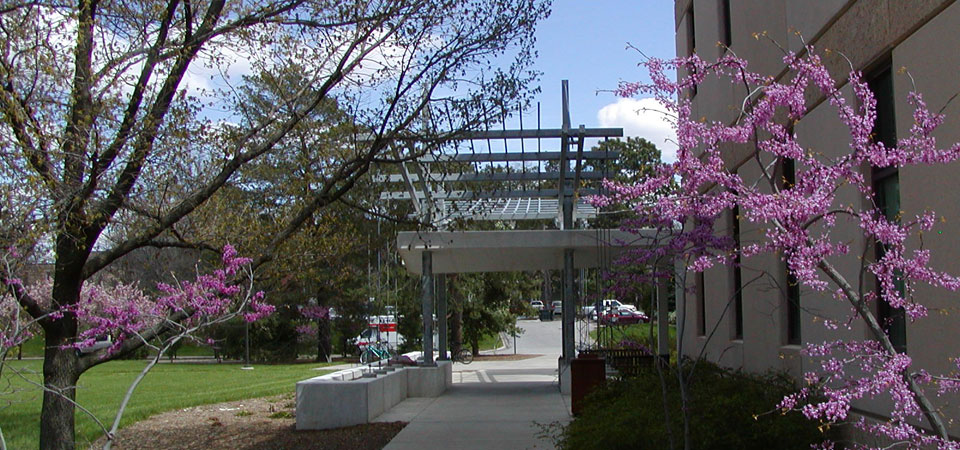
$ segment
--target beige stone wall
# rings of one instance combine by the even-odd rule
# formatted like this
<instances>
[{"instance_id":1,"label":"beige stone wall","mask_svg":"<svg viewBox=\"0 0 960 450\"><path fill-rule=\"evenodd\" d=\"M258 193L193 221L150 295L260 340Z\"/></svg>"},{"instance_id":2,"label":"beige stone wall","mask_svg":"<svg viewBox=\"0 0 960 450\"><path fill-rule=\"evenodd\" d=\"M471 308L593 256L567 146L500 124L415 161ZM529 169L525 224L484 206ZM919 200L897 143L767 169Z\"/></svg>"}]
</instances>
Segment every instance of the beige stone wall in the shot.
<instances>
[{"instance_id":1,"label":"beige stone wall","mask_svg":"<svg viewBox=\"0 0 960 450\"><path fill-rule=\"evenodd\" d=\"M960 34L960 4L955 3L934 18L893 50L893 68L906 68L932 110L944 109L947 119L936 135L942 145L960 142L960 97L947 104L950 98L960 92ZM960 274L960 162L948 165L911 167L900 170L901 198L905 218L911 218L927 210L934 210L945 219L930 233L923 234L923 247L932 250L932 266L953 274ZM941 370L948 370L953 364L946 358L960 356L960 295L926 286L918 286L917 297L936 310L918 326L908 326L907 333L908 351L920 364ZM899 137L908 136L911 123L912 107L907 103L906 93L912 89L910 78L906 73L894 77L897 94L896 111ZM913 246L918 247L921 243L914 239ZM909 351L913 349L930 351Z\"/></svg>"},{"instance_id":2,"label":"beige stone wall","mask_svg":"<svg viewBox=\"0 0 960 450\"><path fill-rule=\"evenodd\" d=\"M940 110L960 89L960 5L952 0L924 1L874 0L819 0L815 2L796 2L785 0L732 0L731 9L733 30L731 50L750 61L751 69L774 76L783 76L782 51L768 40L753 38L753 33L763 33L794 52L802 48L795 30L820 51L831 49L824 59L833 74L843 74L851 67L868 72L879 61L890 57L894 72L904 66L933 110ZM798 356L799 346L786 345L785 298L779 288L785 283L781 260L774 254L744 260L743 282L767 273L744 289L744 340L733 340L733 307L722 313L733 292L731 267L716 267L705 272L707 335L717 324L717 331L711 342L697 335L697 297L693 285L695 276L689 276L685 313L689 315L684 334L687 355L695 356L703 349L707 358L726 366L754 371L782 368L799 377L805 371L817 368L816 362ZM933 209L947 219L923 237L922 247L932 250L934 268L960 275L960 164L945 166L904 168L900 172L900 196L905 219ZM907 352L921 365L941 372L952 367L951 357L960 356L960 295L919 285L916 296L935 310L921 323L907 325ZM803 145L830 158L848 151L848 135L831 106L824 102L794 127ZM686 49L684 13L692 2L696 16L698 53L707 60L720 57L718 0L677 0L677 49ZM824 327L820 317L844 317L851 308L829 294L802 290L802 341L815 343L840 337ZM730 122L743 94L726 81L707 81L695 96L695 110L703 119ZM842 273L856 283L860 267L859 254L868 243L855 223L839 221L831 236L850 245L852 254L833 260ZM898 136L906 136L913 121L906 94L913 88L907 74L894 74ZM944 144L960 141L960 96L943 111L949 116L936 137ZM839 193L839 202L862 206L867 200L853 188L845 187ZM742 242L761 238L763 229L742 222ZM866 400L856 406L868 412L881 412L886 405ZM846 334L854 339L868 337L868 331L858 322ZM748 179L759 175L751 164L740 169L741 175ZM847 85L842 92L852 102L852 91ZM953 417L960 417L956 406L948 410ZM919 248L919 239L911 244Z\"/></svg>"}]
</instances>

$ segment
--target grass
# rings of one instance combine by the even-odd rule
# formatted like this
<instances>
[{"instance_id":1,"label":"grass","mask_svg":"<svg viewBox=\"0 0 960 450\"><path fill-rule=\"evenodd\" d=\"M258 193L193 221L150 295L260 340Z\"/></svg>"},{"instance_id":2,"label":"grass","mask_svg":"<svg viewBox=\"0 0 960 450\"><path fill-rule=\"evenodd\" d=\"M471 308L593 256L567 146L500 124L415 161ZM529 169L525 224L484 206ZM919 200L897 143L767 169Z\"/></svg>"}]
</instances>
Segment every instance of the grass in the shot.
<instances>
[{"instance_id":1,"label":"grass","mask_svg":"<svg viewBox=\"0 0 960 450\"><path fill-rule=\"evenodd\" d=\"M44 345L43 336L39 335L40 336L35 336L22 343L21 351L23 357L42 357ZM18 349L13 346L8 353L8 359L16 359L18 355Z\"/></svg>"},{"instance_id":2,"label":"grass","mask_svg":"<svg viewBox=\"0 0 960 450\"><path fill-rule=\"evenodd\" d=\"M314 370L323 364L258 365L254 370L242 370L238 364L159 364L149 373L137 389L124 415L121 426L125 426L162 412L205 404L217 403L273 395L294 393L296 381L320 375L327 372ZM38 448L39 418L42 395L41 391L13 373L10 369L18 369L39 382L42 360L11 361L7 360L0 383L0 423L8 448ZM129 385L146 363L138 360L109 362L91 369L80 378L77 391L77 403L87 408L109 427L125 392ZM77 447L86 447L101 434L101 430L90 417L78 411L76 417Z\"/></svg>"},{"instance_id":3,"label":"grass","mask_svg":"<svg viewBox=\"0 0 960 450\"><path fill-rule=\"evenodd\" d=\"M213 349L208 346L198 344L194 342L184 342L175 354L179 357L184 356L205 356L214 357ZM38 335L24 342L22 348L22 357L42 357L44 352L44 339L42 335ZM16 359L18 349L14 348L8 353L8 359Z\"/></svg>"},{"instance_id":4,"label":"grass","mask_svg":"<svg viewBox=\"0 0 960 450\"><path fill-rule=\"evenodd\" d=\"M479 344L480 350L491 350L499 348L502 344L501 342L499 333L492 334L487 334L480 340Z\"/></svg>"},{"instance_id":5,"label":"grass","mask_svg":"<svg viewBox=\"0 0 960 450\"><path fill-rule=\"evenodd\" d=\"M604 337L611 337L614 345L625 339L648 344L654 344L647 341L650 341L651 331L655 342L658 332L656 327L656 323L644 323L621 326L612 326L604 327L605 330L611 330L611 333L604 333ZM676 337L676 326L670 325L668 328L669 344L671 349L675 349ZM589 334L594 341L597 337L597 330L592 330ZM650 348L655 350L655 346Z\"/></svg>"}]
</instances>

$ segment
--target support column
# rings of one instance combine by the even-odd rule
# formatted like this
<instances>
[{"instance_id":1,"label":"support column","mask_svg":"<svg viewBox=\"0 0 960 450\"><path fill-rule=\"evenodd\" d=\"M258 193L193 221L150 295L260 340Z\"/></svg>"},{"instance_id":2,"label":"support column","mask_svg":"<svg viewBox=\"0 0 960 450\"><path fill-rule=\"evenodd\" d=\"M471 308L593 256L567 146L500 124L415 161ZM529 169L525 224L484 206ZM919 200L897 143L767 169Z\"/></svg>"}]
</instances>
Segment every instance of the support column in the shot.
<instances>
[{"instance_id":1,"label":"support column","mask_svg":"<svg viewBox=\"0 0 960 450\"><path fill-rule=\"evenodd\" d=\"M575 315L575 309L577 302L574 280L574 249L564 249L563 289L562 312L562 355L564 360L568 361L576 356L575 351L575 329L574 325Z\"/></svg>"},{"instance_id":2,"label":"support column","mask_svg":"<svg viewBox=\"0 0 960 450\"><path fill-rule=\"evenodd\" d=\"M433 292L432 251L425 250L422 254L422 275L421 279L422 299L423 331L423 361L421 365L426 366L435 366L433 354Z\"/></svg>"},{"instance_id":3,"label":"support column","mask_svg":"<svg viewBox=\"0 0 960 450\"><path fill-rule=\"evenodd\" d=\"M664 278L656 278L657 314L658 338L658 354L663 362L669 363L670 352L669 341L669 297L668 280Z\"/></svg>"},{"instance_id":4,"label":"support column","mask_svg":"<svg viewBox=\"0 0 960 450\"><path fill-rule=\"evenodd\" d=\"M436 290L438 329L438 342L439 360L449 360L448 354L447 329L447 299L446 274L438 274L436 278Z\"/></svg>"},{"instance_id":5,"label":"support column","mask_svg":"<svg viewBox=\"0 0 960 450\"><path fill-rule=\"evenodd\" d=\"M684 351L683 344L685 337L686 328L685 326L688 312L686 309L687 305L686 292L686 268L678 258L672 268L674 275L674 286L676 302L675 310L677 315L676 334L677 338L676 345L676 350L678 354L678 359L683 357Z\"/></svg>"}]
</instances>

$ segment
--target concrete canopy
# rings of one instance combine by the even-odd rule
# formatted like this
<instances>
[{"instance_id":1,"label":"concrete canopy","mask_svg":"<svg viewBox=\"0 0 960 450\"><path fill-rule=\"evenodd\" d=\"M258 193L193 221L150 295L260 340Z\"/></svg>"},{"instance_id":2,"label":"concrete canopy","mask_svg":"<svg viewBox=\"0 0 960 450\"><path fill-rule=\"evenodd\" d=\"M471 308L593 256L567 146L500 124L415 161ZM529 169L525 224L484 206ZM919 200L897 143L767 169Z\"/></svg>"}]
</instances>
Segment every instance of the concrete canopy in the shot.
<instances>
[{"instance_id":1,"label":"concrete canopy","mask_svg":"<svg viewBox=\"0 0 960 450\"><path fill-rule=\"evenodd\" d=\"M655 231L651 230L639 235L617 230L575 230L533 230L402 232L398 234L398 248L406 269L413 274L422 274L422 252L428 249L432 254L432 273L461 273L515 271L560 270L564 264L563 255L565 249L572 249L574 253L574 264L576 268L596 267L609 262L627 248L653 245Z\"/></svg>"}]
</instances>

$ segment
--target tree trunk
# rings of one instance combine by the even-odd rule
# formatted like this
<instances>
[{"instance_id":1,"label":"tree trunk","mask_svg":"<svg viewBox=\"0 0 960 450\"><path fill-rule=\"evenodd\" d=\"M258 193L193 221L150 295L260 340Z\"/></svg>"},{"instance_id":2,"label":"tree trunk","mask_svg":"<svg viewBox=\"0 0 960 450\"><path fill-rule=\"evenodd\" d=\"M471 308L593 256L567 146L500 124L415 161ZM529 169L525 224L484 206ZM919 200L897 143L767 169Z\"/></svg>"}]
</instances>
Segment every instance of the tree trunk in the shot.
<instances>
[{"instance_id":1,"label":"tree trunk","mask_svg":"<svg viewBox=\"0 0 960 450\"><path fill-rule=\"evenodd\" d=\"M553 299L552 272L549 270L542 270L541 273L543 278L541 288L541 301L546 305L550 305L554 298Z\"/></svg>"},{"instance_id":2,"label":"tree trunk","mask_svg":"<svg viewBox=\"0 0 960 450\"><path fill-rule=\"evenodd\" d=\"M329 317L326 317L317 319L318 334L317 357L317 362L332 362L332 353L333 355L331 336L331 326Z\"/></svg>"},{"instance_id":3,"label":"tree trunk","mask_svg":"<svg viewBox=\"0 0 960 450\"><path fill-rule=\"evenodd\" d=\"M63 315L55 320L42 322L45 339L43 374L44 389L40 419L40 446L42 450L75 448L75 410L76 384L83 371L76 349L63 347L75 342L79 327L77 318L68 308L79 302L82 284L82 269L90 252L82 248L82 242L77 242L76 236L83 235L77 229L72 232L61 232L57 239L54 283L52 291L52 309Z\"/></svg>"},{"instance_id":4,"label":"tree trunk","mask_svg":"<svg viewBox=\"0 0 960 450\"><path fill-rule=\"evenodd\" d=\"M60 328L60 332L66 327L51 327L55 329L46 330L46 346L44 360L43 375L45 389L43 395L40 423L40 448L45 450L58 449L69 450L75 447L75 432L74 421L75 413L76 385L80 375L76 350L59 348L72 337L57 332L56 328Z\"/></svg>"},{"instance_id":5,"label":"tree trunk","mask_svg":"<svg viewBox=\"0 0 960 450\"><path fill-rule=\"evenodd\" d=\"M471 345L471 349L472 353L475 357L479 355L480 348L479 343L479 338L473 338L470 343Z\"/></svg>"},{"instance_id":6,"label":"tree trunk","mask_svg":"<svg viewBox=\"0 0 960 450\"><path fill-rule=\"evenodd\" d=\"M454 307L452 313L451 321L449 329L451 334L450 343L450 347L453 354L457 354L462 349L463 345L462 309L458 307Z\"/></svg>"}]
</instances>

